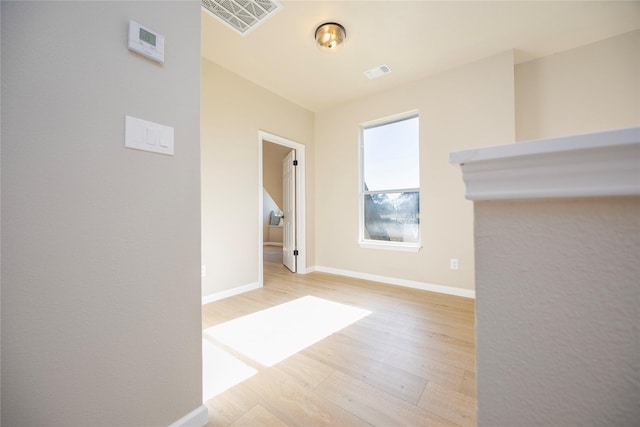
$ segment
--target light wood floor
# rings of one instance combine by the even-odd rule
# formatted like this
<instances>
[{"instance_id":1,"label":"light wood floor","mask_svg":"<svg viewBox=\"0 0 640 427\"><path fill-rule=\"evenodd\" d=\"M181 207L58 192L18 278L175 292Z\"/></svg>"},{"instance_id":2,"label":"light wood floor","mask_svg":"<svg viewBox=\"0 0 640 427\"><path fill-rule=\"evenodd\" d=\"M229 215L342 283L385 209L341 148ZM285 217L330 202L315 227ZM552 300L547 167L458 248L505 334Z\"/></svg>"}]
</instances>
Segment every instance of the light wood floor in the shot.
<instances>
[{"instance_id":1,"label":"light wood floor","mask_svg":"<svg viewBox=\"0 0 640 427\"><path fill-rule=\"evenodd\" d=\"M228 348L224 349L257 371L255 375L205 402L209 411L209 426L435 426L476 426L474 314L474 300L315 272L305 275L292 274L278 262L281 248L265 247L265 287L260 289L203 306L203 330L217 324L308 295L368 310L371 314L277 364L269 369Z\"/></svg>"}]
</instances>

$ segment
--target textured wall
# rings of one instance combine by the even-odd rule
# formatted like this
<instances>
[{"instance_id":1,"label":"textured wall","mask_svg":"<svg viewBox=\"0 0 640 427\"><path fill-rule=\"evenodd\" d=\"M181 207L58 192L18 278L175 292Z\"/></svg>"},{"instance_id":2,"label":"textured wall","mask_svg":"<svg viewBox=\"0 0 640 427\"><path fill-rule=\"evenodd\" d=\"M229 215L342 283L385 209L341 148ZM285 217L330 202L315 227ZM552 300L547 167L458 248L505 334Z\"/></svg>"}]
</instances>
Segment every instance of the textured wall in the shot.
<instances>
[{"instance_id":1,"label":"textured wall","mask_svg":"<svg viewBox=\"0 0 640 427\"><path fill-rule=\"evenodd\" d=\"M640 328L640 197L545 201L475 202L477 353L479 426L636 426L640 417Z\"/></svg>"},{"instance_id":2,"label":"textured wall","mask_svg":"<svg viewBox=\"0 0 640 427\"><path fill-rule=\"evenodd\" d=\"M2 426L165 426L202 405L200 284L199 93L200 67L200 3L190 2L2 2ZM124 123L126 114L175 127L175 157L124 149ZM128 25L131 18L166 36L166 63L161 66L127 50Z\"/></svg>"}]
</instances>

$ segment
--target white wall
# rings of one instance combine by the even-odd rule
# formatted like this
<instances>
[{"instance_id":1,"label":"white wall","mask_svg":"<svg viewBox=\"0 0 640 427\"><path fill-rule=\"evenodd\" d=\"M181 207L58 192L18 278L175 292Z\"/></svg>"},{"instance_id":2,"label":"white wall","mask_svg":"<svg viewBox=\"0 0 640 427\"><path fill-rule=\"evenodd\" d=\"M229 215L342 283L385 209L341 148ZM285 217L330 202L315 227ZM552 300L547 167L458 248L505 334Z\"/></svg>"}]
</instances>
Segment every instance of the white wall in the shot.
<instances>
[{"instance_id":1,"label":"white wall","mask_svg":"<svg viewBox=\"0 0 640 427\"><path fill-rule=\"evenodd\" d=\"M475 204L477 279L476 321L477 326L478 425L482 427L509 425L534 426L636 426L640 417L638 398L640 390L640 343L638 339L640 262L640 197L531 201L488 201Z\"/></svg>"},{"instance_id":2,"label":"white wall","mask_svg":"<svg viewBox=\"0 0 640 427\"><path fill-rule=\"evenodd\" d=\"M375 95L316 114L316 157L317 161L316 196L317 249L316 262L319 267L364 273L473 291L474 287L473 216L472 204L464 199L464 187L458 170L449 164L448 152L478 146L512 143L514 139L514 93L512 52L507 52ZM420 115L421 223L422 249L417 253L359 248L358 241L358 129L362 123L405 112L418 109ZM449 258L459 258L459 271L450 271Z\"/></svg>"},{"instance_id":3,"label":"white wall","mask_svg":"<svg viewBox=\"0 0 640 427\"><path fill-rule=\"evenodd\" d=\"M2 425L7 426L165 426L202 405L201 373L199 128L200 2L2 2ZM124 118L127 114L175 127L175 157L124 149ZM166 62L162 67L127 50L128 23L131 18L156 30L166 37Z\"/></svg>"},{"instance_id":4,"label":"white wall","mask_svg":"<svg viewBox=\"0 0 640 427\"><path fill-rule=\"evenodd\" d=\"M265 131L306 145L306 182L308 195L314 193L313 113L274 94L207 60L202 58L201 135L202 139L202 261L207 267L207 275L202 282L202 296L258 283L258 251L261 247L259 241L258 131ZM313 197L308 197L306 206L307 244L307 262L312 263L314 259L314 212Z\"/></svg>"},{"instance_id":5,"label":"white wall","mask_svg":"<svg viewBox=\"0 0 640 427\"><path fill-rule=\"evenodd\" d=\"M640 123L640 30L632 32L515 66L516 102L516 122L517 140L527 140L633 126Z\"/></svg>"}]
</instances>

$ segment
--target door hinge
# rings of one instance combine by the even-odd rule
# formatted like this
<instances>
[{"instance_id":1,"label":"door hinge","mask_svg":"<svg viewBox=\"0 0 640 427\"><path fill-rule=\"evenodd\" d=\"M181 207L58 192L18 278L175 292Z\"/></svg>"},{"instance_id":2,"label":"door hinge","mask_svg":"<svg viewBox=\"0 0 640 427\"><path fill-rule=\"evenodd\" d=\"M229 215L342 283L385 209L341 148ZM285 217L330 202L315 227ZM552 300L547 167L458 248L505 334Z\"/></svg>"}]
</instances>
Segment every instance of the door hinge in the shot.
<instances>
[{"instance_id":1,"label":"door hinge","mask_svg":"<svg viewBox=\"0 0 640 427\"><path fill-rule=\"evenodd\" d=\"M300 255L299 254L299 252L297 249L293 251L293 255L296 256Z\"/></svg>"},{"instance_id":2,"label":"door hinge","mask_svg":"<svg viewBox=\"0 0 640 427\"><path fill-rule=\"evenodd\" d=\"M298 164L298 160L293 160L293 166L297 166Z\"/></svg>"}]
</instances>

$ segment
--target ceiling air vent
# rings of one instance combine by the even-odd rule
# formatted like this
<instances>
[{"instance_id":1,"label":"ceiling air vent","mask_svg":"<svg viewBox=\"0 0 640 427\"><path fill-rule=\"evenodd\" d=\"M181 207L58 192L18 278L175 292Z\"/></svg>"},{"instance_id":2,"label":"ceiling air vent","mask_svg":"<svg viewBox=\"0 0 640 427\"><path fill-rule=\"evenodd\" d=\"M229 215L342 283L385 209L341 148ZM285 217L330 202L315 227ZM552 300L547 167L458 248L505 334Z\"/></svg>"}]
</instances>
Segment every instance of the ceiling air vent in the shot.
<instances>
[{"instance_id":1,"label":"ceiling air vent","mask_svg":"<svg viewBox=\"0 0 640 427\"><path fill-rule=\"evenodd\" d=\"M246 35L252 30L280 10L284 6L279 1L275 0L201 0L203 7L216 18L228 26L242 35Z\"/></svg>"},{"instance_id":2,"label":"ceiling air vent","mask_svg":"<svg viewBox=\"0 0 640 427\"><path fill-rule=\"evenodd\" d=\"M391 70L389 66L385 65L381 65L376 67L375 67L366 71L364 71L365 76L369 78L369 79L373 79L389 73L391 72Z\"/></svg>"}]
</instances>

